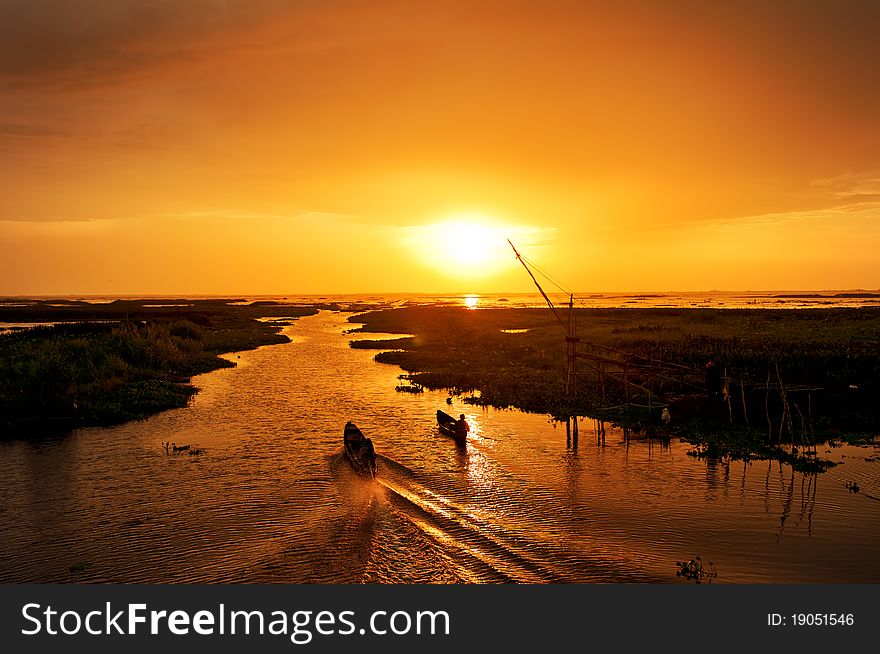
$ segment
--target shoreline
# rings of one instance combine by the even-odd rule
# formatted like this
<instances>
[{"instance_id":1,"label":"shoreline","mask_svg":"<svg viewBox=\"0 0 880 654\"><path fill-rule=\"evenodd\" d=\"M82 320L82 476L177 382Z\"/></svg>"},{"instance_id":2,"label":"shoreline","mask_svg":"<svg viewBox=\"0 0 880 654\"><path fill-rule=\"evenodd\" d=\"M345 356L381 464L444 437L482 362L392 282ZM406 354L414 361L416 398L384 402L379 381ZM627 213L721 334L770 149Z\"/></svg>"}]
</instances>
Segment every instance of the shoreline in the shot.
<instances>
[{"instance_id":1,"label":"shoreline","mask_svg":"<svg viewBox=\"0 0 880 654\"><path fill-rule=\"evenodd\" d=\"M196 300L169 304L143 300L103 304L40 302L34 308L0 307L0 320L62 320L60 324L0 334L0 440L28 439L63 434L81 427L105 427L142 419L169 409L185 407L197 390L190 382L192 376L236 365L219 355L290 341L280 332L287 321L264 321L259 318L281 317L290 320L317 313L319 308L285 305L267 301L235 306L232 300Z\"/></svg>"},{"instance_id":2,"label":"shoreline","mask_svg":"<svg viewBox=\"0 0 880 654\"><path fill-rule=\"evenodd\" d=\"M630 411L640 401L609 386L604 406L596 402L596 381L588 369L580 372L577 396L566 402L562 377L565 365L563 333L549 310L511 307L473 310L445 305L421 305L349 314L348 323L363 323L347 332L401 334L400 338L351 340L350 348L378 350L374 360L399 366L411 384L468 395L464 402L501 408L512 407L561 419L574 415L593 417L651 435L682 437L694 445L693 455L780 459L801 466L823 468L814 444L828 439L860 440L880 433L880 351L880 308L768 309L640 308L577 309L575 315L584 342L683 363L697 370L708 357L717 358L726 375L741 381L743 395L733 403L712 402L692 389L664 389L663 404L673 417L669 424L658 423L660 405L654 406L656 415L639 418ZM270 318L295 319L322 309L341 310L337 303L301 307L267 300L244 304L239 300L179 300L171 302L121 300L98 305L82 302L37 301L36 307L0 307L0 321L61 319L70 322L0 335L0 439L27 438L89 426L110 426L186 405L196 390L189 382L193 375L235 365L218 355L290 340L279 333L284 323ZM791 400L787 425L778 422L784 407L767 381L772 371ZM614 411L626 400L627 412ZM23 360L34 364L21 371Z\"/></svg>"},{"instance_id":3,"label":"shoreline","mask_svg":"<svg viewBox=\"0 0 880 654\"><path fill-rule=\"evenodd\" d=\"M700 373L708 360L715 360L730 388L727 402L708 398L704 378L691 373L690 384L637 378L646 387L651 383L672 417L668 424L661 422L659 405L651 419L634 417L630 408L638 404L637 394L603 381L604 405L599 402L598 373L587 368L579 375L576 397L566 401L564 389L564 333L548 309L490 309L475 311L451 307L412 307L356 314L348 320L363 325L351 331L362 334L377 332L414 335L386 341L366 339L352 342L350 347L379 350L374 360L400 366L412 384L467 395L465 402L547 414L562 420L571 415L588 416L661 437L681 437L694 445L693 456L729 456L742 459L778 459L805 470L824 470L829 464L818 455L815 444L831 440L864 441L880 434L880 387L876 381L880 363L880 308L774 309L617 308L575 310L578 334L585 343L628 353L627 361L658 360ZM603 406L627 405L627 412L604 411Z\"/></svg>"}]
</instances>

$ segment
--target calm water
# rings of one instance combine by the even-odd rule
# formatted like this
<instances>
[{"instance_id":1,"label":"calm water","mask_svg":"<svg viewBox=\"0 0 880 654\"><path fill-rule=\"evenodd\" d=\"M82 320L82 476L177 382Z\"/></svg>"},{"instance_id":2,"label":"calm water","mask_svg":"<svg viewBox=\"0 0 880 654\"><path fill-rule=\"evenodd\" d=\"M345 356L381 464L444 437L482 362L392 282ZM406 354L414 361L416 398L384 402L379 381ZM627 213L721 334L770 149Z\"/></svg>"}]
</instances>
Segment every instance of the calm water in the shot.
<instances>
[{"instance_id":1,"label":"calm water","mask_svg":"<svg viewBox=\"0 0 880 654\"><path fill-rule=\"evenodd\" d=\"M396 394L398 368L372 362L373 352L348 348L346 314L323 312L284 329L294 342L229 356L239 366L195 378L200 391L189 407L111 429L87 429L57 441L0 444L0 581L217 582L559 582L677 581L674 562L698 555L716 564L721 582L880 582L880 480L876 449L840 447L826 455L844 463L821 476L802 475L776 463L702 462L687 456L685 444L627 440L609 429L604 447L598 446L589 420L583 421L577 445L543 416L446 404L443 393ZM341 431L350 418L372 437L381 456L376 482L357 479L341 458ZM435 409L466 413L475 433L465 449L436 433ZM167 456L161 447L166 440L207 449L203 456ZM849 493L846 482L858 482L861 493Z\"/></svg>"}]
</instances>

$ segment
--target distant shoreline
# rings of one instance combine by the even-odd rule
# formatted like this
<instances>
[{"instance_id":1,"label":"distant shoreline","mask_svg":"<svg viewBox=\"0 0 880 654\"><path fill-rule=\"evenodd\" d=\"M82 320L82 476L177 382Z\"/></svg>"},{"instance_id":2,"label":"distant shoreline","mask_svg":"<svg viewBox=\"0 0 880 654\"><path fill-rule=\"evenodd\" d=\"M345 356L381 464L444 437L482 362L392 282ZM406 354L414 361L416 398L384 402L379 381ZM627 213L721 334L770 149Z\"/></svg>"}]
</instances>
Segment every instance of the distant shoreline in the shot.
<instances>
[{"instance_id":1,"label":"distant shoreline","mask_svg":"<svg viewBox=\"0 0 880 654\"><path fill-rule=\"evenodd\" d=\"M123 301L149 303L180 302L223 302L240 304L271 303L300 306L324 306L356 311L424 305L463 306L472 304L477 308L546 308L545 299L536 291L479 293L462 291L434 293L376 293L245 295L175 295L125 296L95 295L25 297L21 296L0 296L0 313L19 304L37 301L43 303L61 302L100 305ZM589 292L575 293L575 305L584 308L642 307L647 308L789 308L880 307L880 289L779 289L763 291L689 291L685 292L663 291ZM556 304L567 304L569 297L566 293L547 291Z\"/></svg>"}]
</instances>

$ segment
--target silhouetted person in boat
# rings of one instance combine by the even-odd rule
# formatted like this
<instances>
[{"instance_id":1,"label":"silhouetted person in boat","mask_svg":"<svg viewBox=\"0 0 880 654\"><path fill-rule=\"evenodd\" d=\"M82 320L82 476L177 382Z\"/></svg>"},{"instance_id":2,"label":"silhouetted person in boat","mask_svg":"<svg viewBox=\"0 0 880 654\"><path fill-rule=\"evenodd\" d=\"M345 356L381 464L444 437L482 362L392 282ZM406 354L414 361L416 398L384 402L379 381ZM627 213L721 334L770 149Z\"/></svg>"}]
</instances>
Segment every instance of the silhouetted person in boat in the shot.
<instances>
[{"instance_id":1,"label":"silhouetted person in boat","mask_svg":"<svg viewBox=\"0 0 880 654\"><path fill-rule=\"evenodd\" d=\"M708 397L711 399L718 399L721 395L721 380L720 369L712 359L706 365L706 382Z\"/></svg>"},{"instance_id":2,"label":"silhouetted person in boat","mask_svg":"<svg viewBox=\"0 0 880 654\"><path fill-rule=\"evenodd\" d=\"M456 430L462 433L466 434L470 431L470 427L465 418L465 414L461 413L456 425Z\"/></svg>"},{"instance_id":3,"label":"silhouetted person in boat","mask_svg":"<svg viewBox=\"0 0 880 654\"><path fill-rule=\"evenodd\" d=\"M376 456L372 439L368 438L364 442L364 458L372 473L375 476L377 468Z\"/></svg>"}]
</instances>

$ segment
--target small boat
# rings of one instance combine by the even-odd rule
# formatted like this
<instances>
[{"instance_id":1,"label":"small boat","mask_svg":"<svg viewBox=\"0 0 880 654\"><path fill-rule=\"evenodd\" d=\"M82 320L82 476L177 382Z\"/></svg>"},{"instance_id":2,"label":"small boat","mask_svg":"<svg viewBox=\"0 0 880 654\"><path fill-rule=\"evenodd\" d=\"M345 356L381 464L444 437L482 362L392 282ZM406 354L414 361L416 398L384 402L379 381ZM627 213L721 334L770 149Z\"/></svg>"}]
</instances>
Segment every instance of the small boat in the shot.
<instances>
[{"instance_id":1,"label":"small boat","mask_svg":"<svg viewBox=\"0 0 880 654\"><path fill-rule=\"evenodd\" d=\"M377 470L377 462L372 440L366 437L354 423L349 421L344 427L344 455L357 473L363 476L375 477Z\"/></svg>"},{"instance_id":2,"label":"small boat","mask_svg":"<svg viewBox=\"0 0 880 654\"><path fill-rule=\"evenodd\" d=\"M437 410L436 416L440 432L457 440L462 442L466 440L469 429L467 422L463 420L459 420L446 413L441 410Z\"/></svg>"}]
</instances>

